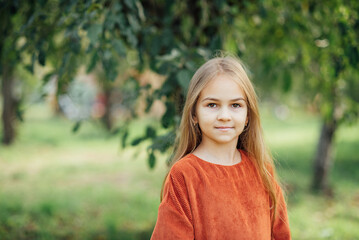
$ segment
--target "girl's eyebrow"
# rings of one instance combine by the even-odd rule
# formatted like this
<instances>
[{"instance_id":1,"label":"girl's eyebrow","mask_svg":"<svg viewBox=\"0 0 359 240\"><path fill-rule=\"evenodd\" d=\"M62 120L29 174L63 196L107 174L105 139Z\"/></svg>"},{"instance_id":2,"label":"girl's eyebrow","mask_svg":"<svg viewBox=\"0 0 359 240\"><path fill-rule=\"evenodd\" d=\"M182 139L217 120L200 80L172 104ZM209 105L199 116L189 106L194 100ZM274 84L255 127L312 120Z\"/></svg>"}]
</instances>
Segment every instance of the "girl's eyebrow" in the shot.
<instances>
[{"instance_id":1,"label":"girl's eyebrow","mask_svg":"<svg viewBox=\"0 0 359 240\"><path fill-rule=\"evenodd\" d=\"M205 98L202 100L202 102L207 101L220 101L220 100L215 98L209 97ZM240 100L244 101L246 100L242 97L239 97L239 98L232 99L230 100L231 102L240 101Z\"/></svg>"}]
</instances>

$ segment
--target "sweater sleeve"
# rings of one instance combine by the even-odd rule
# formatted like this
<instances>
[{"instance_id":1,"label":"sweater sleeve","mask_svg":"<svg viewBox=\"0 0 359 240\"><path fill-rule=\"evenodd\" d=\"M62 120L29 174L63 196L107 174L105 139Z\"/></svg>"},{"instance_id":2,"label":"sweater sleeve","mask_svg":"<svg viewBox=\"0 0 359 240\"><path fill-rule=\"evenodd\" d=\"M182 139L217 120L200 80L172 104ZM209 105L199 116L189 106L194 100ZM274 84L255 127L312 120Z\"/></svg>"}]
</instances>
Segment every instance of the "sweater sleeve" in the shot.
<instances>
[{"instance_id":1,"label":"sweater sleeve","mask_svg":"<svg viewBox=\"0 0 359 240\"><path fill-rule=\"evenodd\" d=\"M272 239L277 240L290 240L291 238L288 218L286 205L282 190L279 185L275 181L276 191L276 195L278 204L277 207L276 212L276 216L273 227Z\"/></svg>"},{"instance_id":2,"label":"sweater sleeve","mask_svg":"<svg viewBox=\"0 0 359 240\"><path fill-rule=\"evenodd\" d=\"M159 207L157 220L156 225L152 234L151 240L166 240L171 239L175 240L178 239L185 240L189 239L194 240L194 233L193 229L192 218L186 185L184 179L180 174L176 174L170 173L167 178L165 183L164 190L164 197Z\"/></svg>"}]
</instances>

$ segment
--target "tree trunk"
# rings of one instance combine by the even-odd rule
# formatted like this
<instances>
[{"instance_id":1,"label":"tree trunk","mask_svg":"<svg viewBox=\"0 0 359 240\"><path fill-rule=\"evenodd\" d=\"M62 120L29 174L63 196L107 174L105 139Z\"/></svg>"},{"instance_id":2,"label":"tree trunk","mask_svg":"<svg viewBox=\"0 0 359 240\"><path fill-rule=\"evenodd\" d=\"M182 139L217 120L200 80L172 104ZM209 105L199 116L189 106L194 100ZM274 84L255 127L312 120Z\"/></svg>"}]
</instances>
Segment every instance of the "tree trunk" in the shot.
<instances>
[{"instance_id":1,"label":"tree trunk","mask_svg":"<svg viewBox=\"0 0 359 240\"><path fill-rule=\"evenodd\" d=\"M112 114L111 110L112 106L112 100L111 98L112 90L109 90L111 89L105 87L104 91L105 103L105 112L102 118L102 121L104 125L108 131L111 131L112 127L113 127Z\"/></svg>"},{"instance_id":2,"label":"tree trunk","mask_svg":"<svg viewBox=\"0 0 359 240\"><path fill-rule=\"evenodd\" d=\"M330 170L332 163L332 148L334 137L335 132L337 128L337 124L335 120L329 121L324 121L321 131L319 142L317 147L317 151L314 164L314 174L312 186L313 190L320 191L326 191L330 190L329 187L328 174Z\"/></svg>"},{"instance_id":3,"label":"tree trunk","mask_svg":"<svg viewBox=\"0 0 359 240\"><path fill-rule=\"evenodd\" d=\"M3 137L2 142L7 145L9 145L14 141L15 137L15 130L16 108L16 102L13 96L13 71L12 67L7 64L3 64L2 81L2 85L3 107L2 117L3 125Z\"/></svg>"}]
</instances>

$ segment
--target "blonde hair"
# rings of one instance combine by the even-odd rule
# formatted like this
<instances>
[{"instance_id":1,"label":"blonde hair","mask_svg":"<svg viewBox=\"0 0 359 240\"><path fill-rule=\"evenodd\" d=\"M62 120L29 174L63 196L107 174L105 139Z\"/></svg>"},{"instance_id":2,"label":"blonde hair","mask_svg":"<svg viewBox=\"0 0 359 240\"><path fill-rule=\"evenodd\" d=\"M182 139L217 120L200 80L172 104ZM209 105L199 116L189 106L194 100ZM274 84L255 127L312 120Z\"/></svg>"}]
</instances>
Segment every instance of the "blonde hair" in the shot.
<instances>
[{"instance_id":1,"label":"blonde hair","mask_svg":"<svg viewBox=\"0 0 359 240\"><path fill-rule=\"evenodd\" d=\"M178 135L177 136L173 157L171 162L171 166L176 162L188 154L193 152L201 142L201 133L194 121L196 104L201 92L210 81L219 75L223 74L232 78L240 85L245 94L248 108L248 125L238 138L237 148L246 151L250 159L258 170L265 188L269 194L270 198L272 213L272 227L277 207L276 187L273 181L275 177L275 170L272 157L264 142L258 107L257 98L253 85L247 75L243 64L238 58L228 55L213 58L201 66L196 72L192 78L189 86ZM161 202L162 200L164 183L161 192Z\"/></svg>"}]
</instances>

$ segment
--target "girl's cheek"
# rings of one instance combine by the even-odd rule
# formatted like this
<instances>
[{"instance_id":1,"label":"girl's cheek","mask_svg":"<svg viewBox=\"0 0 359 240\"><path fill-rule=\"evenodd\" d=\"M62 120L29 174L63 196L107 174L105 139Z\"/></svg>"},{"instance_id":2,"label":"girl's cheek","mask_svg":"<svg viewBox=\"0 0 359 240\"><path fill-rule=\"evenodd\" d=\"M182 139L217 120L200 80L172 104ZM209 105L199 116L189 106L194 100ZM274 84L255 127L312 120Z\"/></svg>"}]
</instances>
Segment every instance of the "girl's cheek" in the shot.
<instances>
[{"instance_id":1,"label":"girl's cheek","mask_svg":"<svg viewBox=\"0 0 359 240\"><path fill-rule=\"evenodd\" d=\"M205 114L212 114L216 112L216 108L212 108L206 107L202 109L202 113Z\"/></svg>"}]
</instances>

